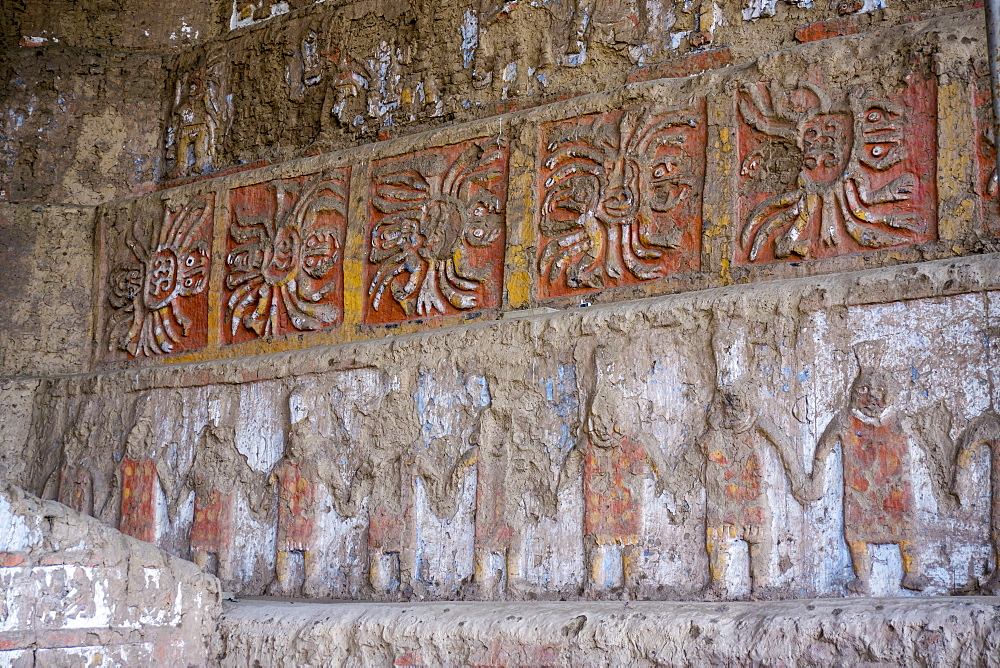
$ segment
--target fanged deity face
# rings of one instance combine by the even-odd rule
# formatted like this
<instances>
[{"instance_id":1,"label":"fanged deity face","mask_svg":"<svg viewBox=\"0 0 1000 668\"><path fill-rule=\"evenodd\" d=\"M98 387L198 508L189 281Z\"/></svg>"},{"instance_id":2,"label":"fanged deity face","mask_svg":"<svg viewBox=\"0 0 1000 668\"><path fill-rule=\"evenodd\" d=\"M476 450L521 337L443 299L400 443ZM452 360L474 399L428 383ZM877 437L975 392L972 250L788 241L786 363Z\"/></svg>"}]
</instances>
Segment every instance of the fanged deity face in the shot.
<instances>
[{"instance_id":1,"label":"fanged deity face","mask_svg":"<svg viewBox=\"0 0 1000 668\"><path fill-rule=\"evenodd\" d=\"M888 384L882 379L876 377L868 376L857 381L852 392L851 407L866 417L873 419L879 419L884 415L889 404L891 394Z\"/></svg>"},{"instance_id":2,"label":"fanged deity face","mask_svg":"<svg viewBox=\"0 0 1000 668\"><path fill-rule=\"evenodd\" d=\"M803 152L803 176L814 185L824 185L834 182L842 176L849 160L852 146L850 135L852 125L849 116L837 114L821 114L804 122L800 131L800 147Z\"/></svg>"}]
</instances>

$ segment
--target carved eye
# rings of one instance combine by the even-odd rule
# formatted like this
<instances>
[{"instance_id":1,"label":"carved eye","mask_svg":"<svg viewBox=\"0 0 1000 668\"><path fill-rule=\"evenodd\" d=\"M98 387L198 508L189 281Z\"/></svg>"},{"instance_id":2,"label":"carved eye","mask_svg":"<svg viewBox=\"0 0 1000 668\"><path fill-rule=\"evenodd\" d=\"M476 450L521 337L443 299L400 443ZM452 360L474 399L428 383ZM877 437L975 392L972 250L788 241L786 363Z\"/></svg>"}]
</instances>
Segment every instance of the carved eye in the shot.
<instances>
[{"instance_id":1,"label":"carved eye","mask_svg":"<svg viewBox=\"0 0 1000 668\"><path fill-rule=\"evenodd\" d=\"M867 113L866 120L871 123L877 123L882 122L885 118L885 114L883 110L875 108L871 108Z\"/></svg>"},{"instance_id":2,"label":"carved eye","mask_svg":"<svg viewBox=\"0 0 1000 668\"><path fill-rule=\"evenodd\" d=\"M185 261L185 265L188 267L193 267L195 264L195 258L192 256L188 256Z\"/></svg>"},{"instance_id":3,"label":"carved eye","mask_svg":"<svg viewBox=\"0 0 1000 668\"><path fill-rule=\"evenodd\" d=\"M184 280L184 287L189 288L193 286L194 285L194 281L192 278L188 278Z\"/></svg>"},{"instance_id":4,"label":"carved eye","mask_svg":"<svg viewBox=\"0 0 1000 668\"><path fill-rule=\"evenodd\" d=\"M653 178L663 178L676 172L677 168L676 164L671 162L667 162L659 165L653 170Z\"/></svg>"},{"instance_id":5,"label":"carved eye","mask_svg":"<svg viewBox=\"0 0 1000 668\"><path fill-rule=\"evenodd\" d=\"M818 131L814 128L808 128L804 134L805 139L814 140L818 135Z\"/></svg>"},{"instance_id":6,"label":"carved eye","mask_svg":"<svg viewBox=\"0 0 1000 668\"><path fill-rule=\"evenodd\" d=\"M870 390L871 389L867 386L862 386L858 388L858 393L861 395L865 395L869 394Z\"/></svg>"},{"instance_id":7,"label":"carved eye","mask_svg":"<svg viewBox=\"0 0 1000 668\"><path fill-rule=\"evenodd\" d=\"M473 212L472 212L474 216L479 217L486 215L488 209L484 205L480 204L474 208Z\"/></svg>"},{"instance_id":8,"label":"carved eye","mask_svg":"<svg viewBox=\"0 0 1000 668\"><path fill-rule=\"evenodd\" d=\"M884 147L880 145L875 145L871 150L871 154L875 157L879 157L883 155L885 151Z\"/></svg>"}]
</instances>

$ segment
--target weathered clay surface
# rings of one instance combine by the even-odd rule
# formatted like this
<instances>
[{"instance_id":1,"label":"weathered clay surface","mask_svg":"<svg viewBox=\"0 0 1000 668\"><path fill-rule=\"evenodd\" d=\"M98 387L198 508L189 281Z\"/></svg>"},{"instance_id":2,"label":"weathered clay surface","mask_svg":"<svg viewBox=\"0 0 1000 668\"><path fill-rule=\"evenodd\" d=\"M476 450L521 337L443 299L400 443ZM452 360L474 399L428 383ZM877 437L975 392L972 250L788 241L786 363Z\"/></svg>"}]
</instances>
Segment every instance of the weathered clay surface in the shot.
<instances>
[{"instance_id":1,"label":"weathered clay surface","mask_svg":"<svg viewBox=\"0 0 1000 668\"><path fill-rule=\"evenodd\" d=\"M19 45L25 47L57 45L119 51L164 51L184 49L217 35L224 21L228 19L229 3L225 0L167 0L163 2L137 2L133 0L88 1L80 2L57 0L42 2L24 2L17 0L5 3L0 12L0 36L5 46Z\"/></svg>"},{"instance_id":2,"label":"weathered clay surface","mask_svg":"<svg viewBox=\"0 0 1000 668\"><path fill-rule=\"evenodd\" d=\"M218 581L187 562L171 556L145 542L129 538L102 523L56 503L41 500L3 482L0 497L0 663L9 667L136 664L205 665L215 654L215 624L220 610Z\"/></svg>"},{"instance_id":3,"label":"weathered clay surface","mask_svg":"<svg viewBox=\"0 0 1000 668\"><path fill-rule=\"evenodd\" d=\"M662 76L681 77L753 59L798 44L951 14L968 8L968 3L917 1L717 2L710 0L658 2L542 1L533 3L465 2L448 4L427 1L384 3L377 8L363 3L274 2L259 0L235 3L229 25L239 29L228 38L198 47L177 65L179 81L199 71L217 55L232 66L218 74L219 89L231 94L231 134L218 137L213 168L218 169L264 159L273 161L413 132L418 129L478 118ZM182 166L174 175L198 175L208 167L204 164L192 169ZM871 60L866 65L876 71L885 63ZM978 35L980 20L975 21L970 33Z\"/></svg>"},{"instance_id":4,"label":"weathered clay surface","mask_svg":"<svg viewBox=\"0 0 1000 668\"><path fill-rule=\"evenodd\" d=\"M349 604L281 603L250 601L228 604L220 622L223 652L219 663L225 666L318 664L337 666L551 666L786 665L819 666L842 663L856 665L997 665L1000 652L1000 608L994 598L973 597L945 599L870 599L847 601L813 600L760 605L739 603L517 603Z\"/></svg>"},{"instance_id":5,"label":"weathered clay surface","mask_svg":"<svg viewBox=\"0 0 1000 668\"><path fill-rule=\"evenodd\" d=\"M81 371L89 367L93 317L93 279L94 209L90 207L0 203L0 304L3 308L3 321L0 325L0 376L33 376Z\"/></svg>"},{"instance_id":6,"label":"weathered clay surface","mask_svg":"<svg viewBox=\"0 0 1000 668\"><path fill-rule=\"evenodd\" d=\"M993 591L996 586L996 519L990 511L991 448L996 446L996 303L1000 262L990 256L706 291L533 318L479 324L407 337L263 357L41 381L27 444L32 489L148 535L173 553L196 558L234 590L358 598L582 598L727 599ZM152 505L125 503L128 488L156 499ZM151 473L123 476L122 461Z\"/></svg>"},{"instance_id":7,"label":"weathered clay surface","mask_svg":"<svg viewBox=\"0 0 1000 668\"><path fill-rule=\"evenodd\" d=\"M170 68L162 56L150 53L109 53L90 48L70 48L51 44L43 47L12 49L0 54L0 97L4 111L0 120L0 149L3 153L3 168L0 172L0 200L23 200L81 205L94 205L148 189L162 174L162 134L165 98L164 81Z\"/></svg>"}]
</instances>

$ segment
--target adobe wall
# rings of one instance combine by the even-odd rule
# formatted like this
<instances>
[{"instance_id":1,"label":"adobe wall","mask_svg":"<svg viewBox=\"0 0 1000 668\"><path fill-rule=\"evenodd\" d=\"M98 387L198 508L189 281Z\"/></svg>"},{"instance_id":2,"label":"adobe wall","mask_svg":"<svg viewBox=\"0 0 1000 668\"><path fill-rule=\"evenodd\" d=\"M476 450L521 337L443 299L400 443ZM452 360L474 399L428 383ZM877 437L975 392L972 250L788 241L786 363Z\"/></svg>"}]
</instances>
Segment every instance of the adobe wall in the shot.
<instances>
[{"instance_id":1,"label":"adobe wall","mask_svg":"<svg viewBox=\"0 0 1000 668\"><path fill-rule=\"evenodd\" d=\"M216 656L216 622L221 611L218 581L191 564L171 556L142 541L125 536L98 521L56 503L41 500L5 483L0 489L0 608L0 664L13 667L145 664L172 665L203 665Z\"/></svg>"},{"instance_id":2,"label":"adobe wall","mask_svg":"<svg viewBox=\"0 0 1000 668\"><path fill-rule=\"evenodd\" d=\"M603 2L449 6L241 2L216 13L188 49L111 41L126 54L113 72L78 69L68 80L138 82L82 95L88 113L59 108L50 139L14 121L9 192L22 193L0 211L14 241L8 255L34 257L2 284L11 315L0 348L2 457L10 478L203 567L236 592L375 600L631 599L710 600L988 593L998 590L996 467L998 224L981 7L938 2L635 3L624 25ZM14 93L15 104L61 104L56 83ZM51 45L35 60L20 46L14 67L42 69ZM57 73L82 46L75 43L55 60ZM50 197L73 206L39 208Z\"/></svg>"}]
</instances>

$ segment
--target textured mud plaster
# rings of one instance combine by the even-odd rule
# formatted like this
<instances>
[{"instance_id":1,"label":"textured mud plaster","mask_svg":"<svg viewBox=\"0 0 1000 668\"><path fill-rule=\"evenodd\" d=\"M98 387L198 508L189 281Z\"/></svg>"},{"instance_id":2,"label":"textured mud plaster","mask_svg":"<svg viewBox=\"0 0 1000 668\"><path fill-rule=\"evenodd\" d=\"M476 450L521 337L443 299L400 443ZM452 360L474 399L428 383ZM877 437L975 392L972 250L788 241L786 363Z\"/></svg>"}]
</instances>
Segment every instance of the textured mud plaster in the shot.
<instances>
[{"instance_id":1,"label":"textured mud plaster","mask_svg":"<svg viewBox=\"0 0 1000 668\"><path fill-rule=\"evenodd\" d=\"M292 353L45 380L36 389L26 453L31 489L123 527L149 527L156 543L177 555L193 555L230 590L368 599L529 598L776 599L821 596L946 594L991 591L1000 583L996 566L1000 519L991 509L990 480L997 472L996 320L999 261L989 255L692 293ZM123 475L124 462L153 462L158 485ZM125 495L151 488L152 505L128 504Z\"/></svg>"},{"instance_id":2,"label":"textured mud plaster","mask_svg":"<svg viewBox=\"0 0 1000 668\"><path fill-rule=\"evenodd\" d=\"M14 0L5 4L0 13L1 36L5 46L20 45L26 47L53 45L123 51L131 50L164 52L185 49L217 35L228 15L229 0L167 0L163 2L122 0L91 0L77 1L57 0L42 2Z\"/></svg>"},{"instance_id":3,"label":"textured mud plaster","mask_svg":"<svg viewBox=\"0 0 1000 668\"><path fill-rule=\"evenodd\" d=\"M25 200L90 205L126 196L156 181L161 176L161 140L165 97L164 78L167 74L163 56L150 53L119 53L50 45L7 49L0 59L0 98L3 110L0 119L0 146L4 154L0 180L0 200Z\"/></svg>"},{"instance_id":4,"label":"textured mud plaster","mask_svg":"<svg viewBox=\"0 0 1000 668\"><path fill-rule=\"evenodd\" d=\"M874 599L840 602L824 600L773 603L765 606L751 604L665 603L439 603L421 605L305 604L246 602L228 604L220 622L223 666L262 665L403 666L537 665L556 666L769 665L823 666L832 663L902 665L995 665L1000 647L1000 609L993 598L974 597L931 600Z\"/></svg>"},{"instance_id":5,"label":"textured mud plaster","mask_svg":"<svg viewBox=\"0 0 1000 668\"><path fill-rule=\"evenodd\" d=\"M374 6L365 3L235 2L233 14L265 21L184 53L177 64L176 79L184 82L203 69L203 64L217 60L228 65L217 71L217 110L229 105L230 133L217 135L211 170L264 160L275 161L479 118L661 76L684 76L746 62L797 44L795 31L805 23L841 20L846 34L886 28L885 45L903 39L893 25L959 13L964 3L917 0L889 2L777 2L751 3L678 0L666 2L583 0L576 2L541 1L533 3L463 2L449 4L427 0ZM193 176L207 171L208 163L175 170L171 176ZM965 12L974 17L972 30L978 31L982 22L979 13ZM747 11L760 19L752 21L743 20ZM185 101L177 97L173 107L179 109Z\"/></svg>"},{"instance_id":6,"label":"textured mud plaster","mask_svg":"<svg viewBox=\"0 0 1000 668\"><path fill-rule=\"evenodd\" d=\"M41 375L79 371L87 367L92 330L93 234L94 208L86 207L0 203L0 293L4 316L0 325L0 376Z\"/></svg>"},{"instance_id":7,"label":"textured mud plaster","mask_svg":"<svg viewBox=\"0 0 1000 668\"><path fill-rule=\"evenodd\" d=\"M149 544L123 535L101 523L56 503L43 501L5 483L0 489L0 662L9 666L116 665L133 662L164 665L205 665L214 655L214 635L220 607L218 581L188 562L172 557Z\"/></svg>"}]
</instances>

